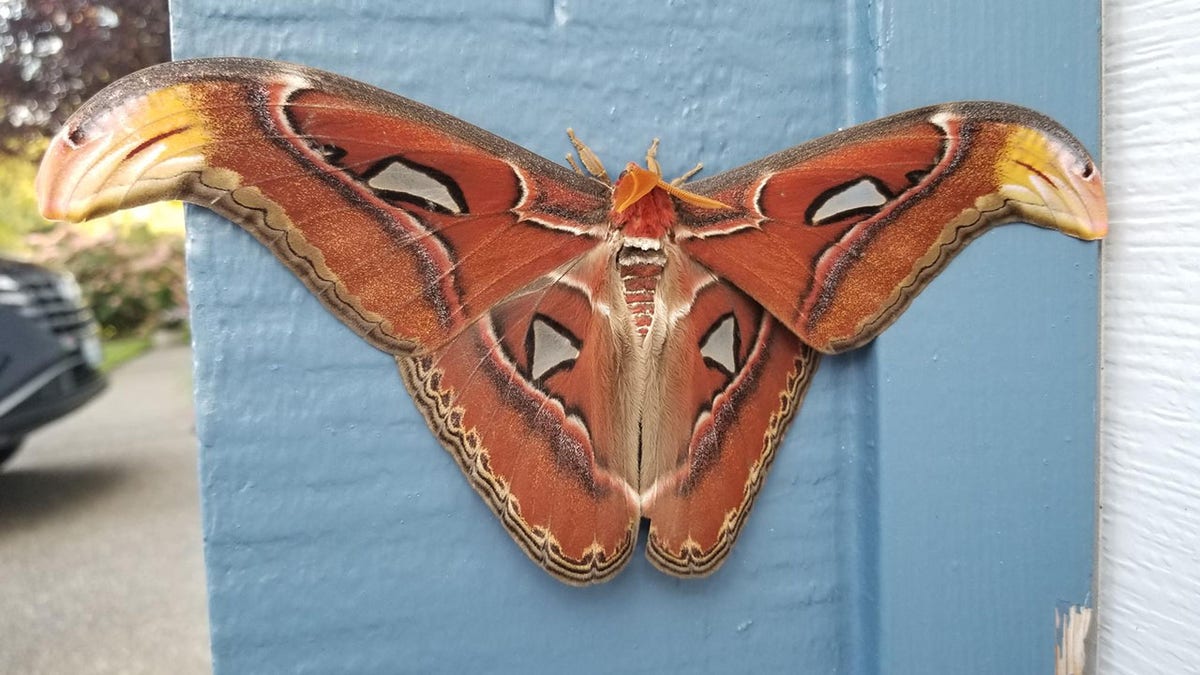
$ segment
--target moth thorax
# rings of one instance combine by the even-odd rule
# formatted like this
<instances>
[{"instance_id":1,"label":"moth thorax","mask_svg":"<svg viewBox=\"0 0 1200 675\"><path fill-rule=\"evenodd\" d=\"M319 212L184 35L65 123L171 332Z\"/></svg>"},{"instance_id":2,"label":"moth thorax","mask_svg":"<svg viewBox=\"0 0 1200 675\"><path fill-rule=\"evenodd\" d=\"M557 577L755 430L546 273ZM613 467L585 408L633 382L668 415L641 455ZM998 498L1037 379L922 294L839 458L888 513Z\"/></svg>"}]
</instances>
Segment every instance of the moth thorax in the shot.
<instances>
[{"instance_id":1,"label":"moth thorax","mask_svg":"<svg viewBox=\"0 0 1200 675\"><path fill-rule=\"evenodd\" d=\"M673 228L676 218L675 206L671 196L665 190L656 187L622 211L613 211L612 216L614 224L621 229L623 234L629 238L661 239Z\"/></svg>"},{"instance_id":2,"label":"moth thorax","mask_svg":"<svg viewBox=\"0 0 1200 675\"><path fill-rule=\"evenodd\" d=\"M644 338L648 335L654 316L656 290L662 275L666 261L665 253L660 249L644 249L636 246L626 245L618 253L617 260L622 282L625 301L630 314L633 327L639 337Z\"/></svg>"}]
</instances>

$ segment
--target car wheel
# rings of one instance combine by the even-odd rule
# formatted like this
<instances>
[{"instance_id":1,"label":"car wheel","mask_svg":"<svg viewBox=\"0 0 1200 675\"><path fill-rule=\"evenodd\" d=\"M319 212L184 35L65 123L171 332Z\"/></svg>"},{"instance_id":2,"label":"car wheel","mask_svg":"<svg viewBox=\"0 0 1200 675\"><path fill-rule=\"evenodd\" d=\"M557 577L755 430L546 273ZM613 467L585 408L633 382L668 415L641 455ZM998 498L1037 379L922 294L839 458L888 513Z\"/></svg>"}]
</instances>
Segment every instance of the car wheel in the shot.
<instances>
[{"instance_id":1,"label":"car wheel","mask_svg":"<svg viewBox=\"0 0 1200 675\"><path fill-rule=\"evenodd\" d=\"M18 437L16 438L7 438L0 440L0 467L17 452L25 437Z\"/></svg>"}]
</instances>

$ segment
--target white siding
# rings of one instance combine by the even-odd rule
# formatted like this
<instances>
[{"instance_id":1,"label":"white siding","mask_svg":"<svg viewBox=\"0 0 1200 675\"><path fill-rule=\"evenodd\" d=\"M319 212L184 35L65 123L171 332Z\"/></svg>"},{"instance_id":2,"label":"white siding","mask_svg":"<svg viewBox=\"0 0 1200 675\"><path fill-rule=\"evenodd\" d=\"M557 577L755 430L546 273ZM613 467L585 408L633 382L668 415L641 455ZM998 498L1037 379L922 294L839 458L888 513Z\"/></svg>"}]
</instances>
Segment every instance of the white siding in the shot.
<instances>
[{"instance_id":1,"label":"white siding","mask_svg":"<svg viewBox=\"0 0 1200 675\"><path fill-rule=\"evenodd\" d=\"M1111 234L1104 246L1104 363L1099 601L1099 674L1200 673L1200 186L1200 6L1193 0L1108 0L1105 23L1105 168L1111 212Z\"/></svg>"}]
</instances>

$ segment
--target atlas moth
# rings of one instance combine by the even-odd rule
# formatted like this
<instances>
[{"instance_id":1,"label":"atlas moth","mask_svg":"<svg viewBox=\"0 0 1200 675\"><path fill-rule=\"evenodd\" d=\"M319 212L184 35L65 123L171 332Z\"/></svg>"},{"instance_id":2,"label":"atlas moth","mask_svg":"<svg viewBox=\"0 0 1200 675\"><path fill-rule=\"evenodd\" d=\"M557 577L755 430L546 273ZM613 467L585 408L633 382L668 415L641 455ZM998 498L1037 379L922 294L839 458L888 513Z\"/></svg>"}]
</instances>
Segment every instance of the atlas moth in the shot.
<instances>
[{"instance_id":1,"label":"atlas moth","mask_svg":"<svg viewBox=\"0 0 1200 675\"><path fill-rule=\"evenodd\" d=\"M371 344L395 357L402 378L432 431L526 554L556 578L576 585L608 580L626 564L648 519L647 556L658 569L679 576L705 575L718 567L731 550L821 357L856 348L878 336L965 245L995 225L1019 220L1090 241L1105 236L1107 217L1100 175L1082 145L1058 123L1029 109L993 102L949 103L903 113L834 133L703 180L664 181L652 145L644 168L632 163L613 183L596 155L570 134L584 168L569 169L435 109L343 77L297 65L250 59L208 59L164 64L127 77L94 97L62 129L46 153L36 182L41 208L47 218L79 220L158 200L183 199L212 209L249 231L291 269L333 313Z\"/></svg>"}]
</instances>

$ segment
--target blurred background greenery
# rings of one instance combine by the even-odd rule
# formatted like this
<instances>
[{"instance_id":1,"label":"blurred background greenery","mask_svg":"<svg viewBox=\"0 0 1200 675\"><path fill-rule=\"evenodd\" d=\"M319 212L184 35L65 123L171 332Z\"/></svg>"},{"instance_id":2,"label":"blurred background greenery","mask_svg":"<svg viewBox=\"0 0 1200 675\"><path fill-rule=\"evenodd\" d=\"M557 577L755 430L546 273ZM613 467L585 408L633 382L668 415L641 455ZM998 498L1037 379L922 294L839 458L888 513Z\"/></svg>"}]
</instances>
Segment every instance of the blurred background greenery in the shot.
<instances>
[{"instance_id":1,"label":"blurred background greenery","mask_svg":"<svg viewBox=\"0 0 1200 675\"><path fill-rule=\"evenodd\" d=\"M47 221L38 214L32 183L39 161L49 139L83 101L122 75L170 58L167 0L0 0L0 256L21 259L74 273L108 339L140 339L160 329L182 328L186 317L183 265L182 204L155 204L77 225Z\"/></svg>"}]
</instances>

